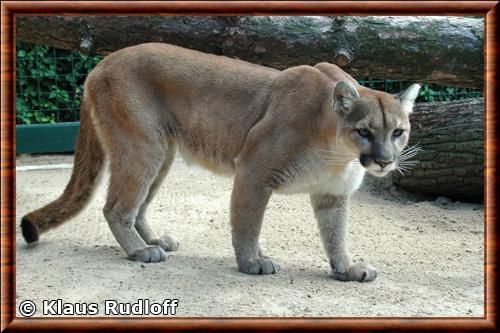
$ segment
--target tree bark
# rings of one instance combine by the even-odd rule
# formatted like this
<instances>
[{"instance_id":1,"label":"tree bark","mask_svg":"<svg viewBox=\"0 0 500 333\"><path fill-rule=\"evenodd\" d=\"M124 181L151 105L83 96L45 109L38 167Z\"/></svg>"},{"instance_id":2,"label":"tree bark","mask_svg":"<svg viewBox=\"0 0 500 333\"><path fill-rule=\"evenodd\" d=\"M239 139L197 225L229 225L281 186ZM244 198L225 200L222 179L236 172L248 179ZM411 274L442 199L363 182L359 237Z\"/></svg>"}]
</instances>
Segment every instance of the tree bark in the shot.
<instances>
[{"instance_id":1,"label":"tree bark","mask_svg":"<svg viewBox=\"0 0 500 333\"><path fill-rule=\"evenodd\" d=\"M452 102L428 103L417 104L411 116L412 130L411 134L410 145L418 144L422 149L412 160L417 163L413 168L402 176L396 172L393 173L393 182L405 190L431 196L444 196L459 200L473 202L483 200L484 163L484 102L482 98L464 100Z\"/></svg>"},{"instance_id":2,"label":"tree bark","mask_svg":"<svg viewBox=\"0 0 500 333\"><path fill-rule=\"evenodd\" d=\"M340 17L258 16L229 17L225 16L99 16L17 16L16 21L16 37L22 40L67 49L75 49L86 52L105 54L124 47L150 41L170 43L206 52L224 55L280 69L303 64L313 65L325 61L338 64L356 77L369 77L383 79L396 79L468 87L483 88L483 48L484 20L480 18L452 17L366 17L344 16Z\"/></svg>"}]
</instances>

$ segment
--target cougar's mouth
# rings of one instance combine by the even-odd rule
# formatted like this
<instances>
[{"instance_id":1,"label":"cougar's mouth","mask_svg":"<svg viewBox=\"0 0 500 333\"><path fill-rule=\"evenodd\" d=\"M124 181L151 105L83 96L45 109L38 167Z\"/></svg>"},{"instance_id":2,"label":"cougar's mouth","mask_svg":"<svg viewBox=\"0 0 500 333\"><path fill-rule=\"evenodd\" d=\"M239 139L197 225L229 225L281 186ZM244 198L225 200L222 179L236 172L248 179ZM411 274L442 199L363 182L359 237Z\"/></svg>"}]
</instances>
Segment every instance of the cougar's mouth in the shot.
<instances>
[{"instance_id":1,"label":"cougar's mouth","mask_svg":"<svg viewBox=\"0 0 500 333\"><path fill-rule=\"evenodd\" d=\"M391 170L373 170L367 169L368 172L373 175L377 177L382 177L388 174Z\"/></svg>"},{"instance_id":2,"label":"cougar's mouth","mask_svg":"<svg viewBox=\"0 0 500 333\"><path fill-rule=\"evenodd\" d=\"M386 175L391 171L394 170L394 163L390 163L383 166L375 162L375 160L369 156L365 155L361 155L359 158L360 164L371 174L377 177L382 177Z\"/></svg>"}]
</instances>

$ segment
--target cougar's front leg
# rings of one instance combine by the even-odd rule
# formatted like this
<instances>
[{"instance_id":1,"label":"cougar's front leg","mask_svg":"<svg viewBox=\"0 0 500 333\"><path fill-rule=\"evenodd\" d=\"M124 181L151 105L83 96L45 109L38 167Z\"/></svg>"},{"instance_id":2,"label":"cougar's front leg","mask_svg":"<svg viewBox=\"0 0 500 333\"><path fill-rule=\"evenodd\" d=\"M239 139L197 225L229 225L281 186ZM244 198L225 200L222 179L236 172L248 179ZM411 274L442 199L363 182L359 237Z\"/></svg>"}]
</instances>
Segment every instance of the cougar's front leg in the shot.
<instances>
[{"instance_id":1,"label":"cougar's front leg","mask_svg":"<svg viewBox=\"0 0 500 333\"><path fill-rule=\"evenodd\" d=\"M348 208L349 196L340 196L313 194L311 197L311 201L318 223L321 238L325 249L329 258L332 271L333 278L342 281L353 281L366 282L374 280L377 276L377 272L371 265L364 263L353 263L347 248L347 234Z\"/></svg>"},{"instance_id":2,"label":"cougar's front leg","mask_svg":"<svg viewBox=\"0 0 500 333\"><path fill-rule=\"evenodd\" d=\"M251 274L273 274L280 270L279 264L271 259L263 256L259 246L259 237L263 220L264 212L271 194L271 190L266 188L264 183L260 183L252 173L239 170L236 173L231 200L231 214L232 242L234 249L239 270L244 273Z\"/></svg>"}]
</instances>

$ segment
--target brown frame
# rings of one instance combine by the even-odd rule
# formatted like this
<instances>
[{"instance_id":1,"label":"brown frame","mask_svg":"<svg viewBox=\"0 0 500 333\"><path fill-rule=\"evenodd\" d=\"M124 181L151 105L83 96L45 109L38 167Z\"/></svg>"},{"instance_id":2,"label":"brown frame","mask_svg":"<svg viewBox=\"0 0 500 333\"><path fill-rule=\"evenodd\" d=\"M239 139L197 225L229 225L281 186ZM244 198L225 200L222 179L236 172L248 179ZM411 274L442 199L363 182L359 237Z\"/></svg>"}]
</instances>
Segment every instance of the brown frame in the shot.
<instances>
[{"instance_id":1,"label":"brown frame","mask_svg":"<svg viewBox=\"0 0 500 333\"><path fill-rule=\"evenodd\" d=\"M371 329L400 330L405 329L498 330L496 308L497 252L496 218L496 162L497 142L495 136L496 123L497 57L497 25L498 1L343 1L339 2L331 1L310 2L306 1L181 1L164 2L116 1L111 2L101 1L50 2L36 1L6 1L1 3L1 56L1 206L1 330L52 330L56 329L77 330L99 329L104 330L118 329L123 330L161 330L224 329L308 329L312 330L341 329ZM332 15L336 14L353 15L473 15L485 16L485 99L486 105L485 140L485 316L481 318L270 318L171 318L167 319L143 318L92 318L84 319L38 318L15 318L15 160L15 118L12 111L14 106L15 15L42 15L90 15L117 14L144 15L148 14L165 15L211 14L226 15L285 15L310 14Z\"/></svg>"}]
</instances>

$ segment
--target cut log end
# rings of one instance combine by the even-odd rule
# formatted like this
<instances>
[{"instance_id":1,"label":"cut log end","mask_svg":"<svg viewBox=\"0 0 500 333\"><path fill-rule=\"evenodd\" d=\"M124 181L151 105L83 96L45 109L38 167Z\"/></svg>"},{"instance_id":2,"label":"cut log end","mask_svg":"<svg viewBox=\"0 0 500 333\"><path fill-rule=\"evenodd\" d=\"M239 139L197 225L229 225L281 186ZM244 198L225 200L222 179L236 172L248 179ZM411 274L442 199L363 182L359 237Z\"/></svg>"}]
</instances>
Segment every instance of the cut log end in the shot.
<instances>
[{"instance_id":1,"label":"cut log end","mask_svg":"<svg viewBox=\"0 0 500 333\"><path fill-rule=\"evenodd\" d=\"M394 183L407 191L432 196L443 196L466 202L482 202L484 197L484 105L482 98L450 102L428 103L417 104L412 115L412 130L410 145L418 144L422 150L412 159L415 163L410 170L403 175L394 173L393 178Z\"/></svg>"}]
</instances>

